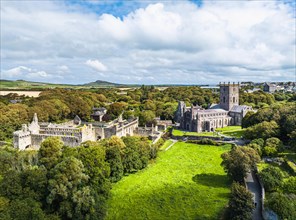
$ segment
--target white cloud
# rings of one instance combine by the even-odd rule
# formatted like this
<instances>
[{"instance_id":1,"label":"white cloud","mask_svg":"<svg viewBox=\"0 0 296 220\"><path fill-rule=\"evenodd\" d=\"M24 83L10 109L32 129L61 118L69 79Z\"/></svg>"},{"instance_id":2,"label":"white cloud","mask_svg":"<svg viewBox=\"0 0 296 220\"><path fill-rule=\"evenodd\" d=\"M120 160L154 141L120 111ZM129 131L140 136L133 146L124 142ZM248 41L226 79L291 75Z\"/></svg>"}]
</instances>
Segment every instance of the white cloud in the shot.
<instances>
[{"instance_id":1,"label":"white cloud","mask_svg":"<svg viewBox=\"0 0 296 220\"><path fill-rule=\"evenodd\" d=\"M97 71L102 72L103 72L107 71L107 67L102 63L98 60L88 60L84 63L88 66L92 68Z\"/></svg>"},{"instance_id":2,"label":"white cloud","mask_svg":"<svg viewBox=\"0 0 296 220\"><path fill-rule=\"evenodd\" d=\"M2 71L1 74L3 78L10 79L18 79L37 80L43 80L55 78L60 78L58 75L54 76L44 71L41 71L24 66L19 66L17 67Z\"/></svg>"},{"instance_id":3,"label":"white cloud","mask_svg":"<svg viewBox=\"0 0 296 220\"><path fill-rule=\"evenodd\" d=\"M16 67L3 72L4 76L2 77L18 77L25 73L30 73L32 70L30 68L23 66L18 66L20 67Z\"/></svg>"},{"instance_id":4,"label":"white cloud","mask_svg":"<svg viewBox=\"0 0 296 220\"><path fill-rule=\"evenodd\" d=\"M78 83L100 79L125 83L139 82L146 83L215 83L219 81L239 81L247 79L256 81L295 80L295 19L290 6L277 1L204 1L202 7L198 7L193 3L185 1L166 1L158 3L151 3L147 7L138 9L121 18L108 14L99 15L93 14L76 5L63 4L59 1L47 1L40 3L36 1L29 3L24 2L4 1L1 6L1 59L2 69L10 69L10 78L18 78L24 76L24 72L35 73L36 77L52 80L59 78L65 82ZM24 70L24 63L36 70ZM81 80L81 73L86 77ZM92 59L99 56L101 60ZM94 71L89 71L90 66Z\"/></svg>"}]
</instances>

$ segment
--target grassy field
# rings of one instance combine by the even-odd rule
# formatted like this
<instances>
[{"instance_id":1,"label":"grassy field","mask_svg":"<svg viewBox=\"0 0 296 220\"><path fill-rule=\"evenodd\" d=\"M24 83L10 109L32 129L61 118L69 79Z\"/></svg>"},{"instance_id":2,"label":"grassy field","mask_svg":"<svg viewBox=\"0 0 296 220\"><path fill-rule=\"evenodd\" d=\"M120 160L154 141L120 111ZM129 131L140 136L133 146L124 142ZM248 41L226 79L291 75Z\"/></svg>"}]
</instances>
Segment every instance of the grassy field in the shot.
<instances>
[{"instance_id":1,"label":"grassy field","mask_svg":"<svg viewBox=\"0 0 296 220\"><path fill-rule=\"evenodd\" d=\"M219 155L230 149L229 145L218 147L201 145L189 144L181 142L177 142L170 150L161 152L155 163L151 164L145 169L136 173L125 177L117 183L113 185L111 192L111 198L108 202L108 211L106 219L138 219L204 219L218 219L223 212L224 208L228 201L230 190L230 182L227 177L220 164L222 160Z\"/></svg>"}]
</instances>

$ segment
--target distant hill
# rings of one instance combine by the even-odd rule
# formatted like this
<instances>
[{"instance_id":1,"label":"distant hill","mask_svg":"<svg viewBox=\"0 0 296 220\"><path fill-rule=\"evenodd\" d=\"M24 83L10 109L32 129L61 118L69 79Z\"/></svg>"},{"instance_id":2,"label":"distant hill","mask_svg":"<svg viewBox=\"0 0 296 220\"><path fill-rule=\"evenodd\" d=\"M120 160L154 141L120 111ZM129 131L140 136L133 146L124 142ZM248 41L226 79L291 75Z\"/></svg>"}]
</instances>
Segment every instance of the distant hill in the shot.
<instances>
[{"instance_id":1,"label":"distant hill","mask_svg":"<svg viewBox=\"0 0 296 220\"><path fill-rule=\"evenodd\" d=\"M87 84L83 84L82 86L93 87L114 87L123 86L123 84L119 84L106 81L98 80L97 81L88 83Z\"/></svg>"},{"instance_id":2,"label":"distant hill","mask_svg":"<svg viewBox=\"0 0 296 220\"><path fill-rule=\"evenodd\" d=\"M38 90L48 88L53 88L58 87L63 88L67 88L75 86L76 85L61 84L57 84L40 82L36 82L21 80L2 80L1 78L0 83L0 90L12 90L23 89L28 90L26 89L34 90Z\"/></svg>"},{"instance_id":3,"label":"distant hill","mask_svg":"<svg viewBox=\"0 0 296 220\"><path fill-rule=\"evenodd\" d=\"M97 80L97 81L79 85L69 84L55 84L53 83L35 82L23 80L7 80L1 79L0 82L0 90L41 90L51 88L72 88L74 89L94 87L102 88L109 87L115 87L126 86L122 84L113 83L105 81L99 80Z\"/></svg>"}]
</instances>

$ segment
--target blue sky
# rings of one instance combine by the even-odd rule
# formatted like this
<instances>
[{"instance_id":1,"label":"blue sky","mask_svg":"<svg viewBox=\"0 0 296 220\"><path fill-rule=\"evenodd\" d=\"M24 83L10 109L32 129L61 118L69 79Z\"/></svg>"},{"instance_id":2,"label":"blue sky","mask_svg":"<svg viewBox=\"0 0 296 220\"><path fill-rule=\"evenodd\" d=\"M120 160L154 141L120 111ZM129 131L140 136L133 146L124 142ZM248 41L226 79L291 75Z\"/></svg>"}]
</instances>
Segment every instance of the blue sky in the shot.
<instances>
[{"instance_id":1,"label":"blue sky","mask_svg":"<svg viewBox=\"0 0 296 220\"><path fill-rule=\"evenodd\" d=\"M65 1L25 1L1 1L1 79L20 79L59 83L71 83L78 84L98 80L104 80L121 83L158 84L170 83L179 84L193 84L216 83L220 81L295 81L295 37L295 2L290 0L246 1L103 1L88 0L82 1L77 0Z\"/></svg>"}]
</instances>

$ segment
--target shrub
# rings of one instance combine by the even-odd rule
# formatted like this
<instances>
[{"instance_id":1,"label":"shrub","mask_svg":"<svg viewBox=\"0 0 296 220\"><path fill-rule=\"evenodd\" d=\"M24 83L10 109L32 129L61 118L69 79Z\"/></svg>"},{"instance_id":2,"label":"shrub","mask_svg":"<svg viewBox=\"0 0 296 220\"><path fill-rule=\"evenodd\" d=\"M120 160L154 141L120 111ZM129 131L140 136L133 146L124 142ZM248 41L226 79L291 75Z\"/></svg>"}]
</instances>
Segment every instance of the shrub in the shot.
<instances>
[{"instance_id":1,"label":"shrub","mask_svg":"<svg viewBox=\"0 0 296 220\"><path fill-rule=\"evenodd\" d=\"M283 191L290 193L292 193L296 194L296 177L294 176L292 176L284 180L284 182L282 187Z\"/></svg>"},{"instance_id":2,"label":"shrub","mask_svg":"<svg viewBox=\"0 0 296 220\"><path fill-rule=\"evenodd\" d=\"M265 189L267 192L271 192L276 190L281 186L283 178L283 175L281 171L278 167L270 166L261 171L259 174L260 177L264 185Z\"/></svg>"},{"instance_id":3,"label":"shrub","mask_svg":"<svg viewBox=\"0 0 296 220\"><path fill-rule=\"evenodd\" d=\"M266 204L271 209L281 218L279 219L285 219L289 220L296 219L296 211L292 200L287 197L286 195L281 193L276 192L271 194L270 195Z\"/></svg>"},{"instance_id":4,"label":"shrub","mask_svg":"<svg viewBox=\"0 0 296 220\"><path fill-rule=\"evenodd\" d=\"M186 141L186 143L190 143L204 145L208 145L221 146L222 144L223 143L217 142L215 141L207 138L203 138L200 140L190 140Z\"/></svg>"}]
</instances>

